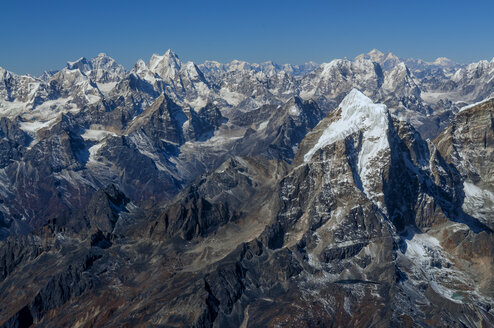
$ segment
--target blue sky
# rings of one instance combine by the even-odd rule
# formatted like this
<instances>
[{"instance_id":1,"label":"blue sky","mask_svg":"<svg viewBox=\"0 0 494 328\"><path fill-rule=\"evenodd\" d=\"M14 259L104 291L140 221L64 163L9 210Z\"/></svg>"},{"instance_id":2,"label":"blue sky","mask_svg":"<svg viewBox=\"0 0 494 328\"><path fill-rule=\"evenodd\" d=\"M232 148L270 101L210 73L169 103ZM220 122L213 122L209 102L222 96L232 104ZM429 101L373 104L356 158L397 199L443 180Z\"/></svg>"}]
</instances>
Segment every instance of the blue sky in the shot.
<instances>
[{"instance_id":1,"label":"blue sky","mask_svg":"<svg viewBox=\"0 0 494 328\"><path fill-rule=\"evenodd\" d=\"M494 58L494 24L492 17L494 1L444 1L440 0L390 1L363 1L357 0L335 1L284 0L276 1L216 1L212 0L194 1L115 1L111 0L87 1L46 1L0 0L0 66L17 73L40 74L43 70L60 69L68 61L84 56L90 58L104 51L129 69L140 58L148 60L153 53L163 53L170 47L183 60L202 61L212 59L224 62L238 59L256 62L271 60L280 63L301 63L311 60L321 63L335 58L352 57L375 48L392 52L401 57L411 57L431 60L442 55L463 63Z\"/></svg>"}]
</instances>

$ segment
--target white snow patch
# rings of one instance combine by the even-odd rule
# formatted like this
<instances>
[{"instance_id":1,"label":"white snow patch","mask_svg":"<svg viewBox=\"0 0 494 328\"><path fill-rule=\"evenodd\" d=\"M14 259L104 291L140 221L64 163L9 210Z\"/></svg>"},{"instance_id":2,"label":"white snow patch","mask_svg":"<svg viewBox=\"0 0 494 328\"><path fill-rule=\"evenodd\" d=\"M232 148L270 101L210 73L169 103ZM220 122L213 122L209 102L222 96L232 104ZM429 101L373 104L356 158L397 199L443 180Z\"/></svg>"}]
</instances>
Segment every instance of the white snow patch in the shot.
<instances>
[{"instance_id":1,"label":"white snow patch","mask_svg":"<svg viewBox=\"0 0 494 328\"><path fill-rule=\"evenodd\" d=\"M97 153L102 147L104 144L104 142L91 146L88 150L89 154L89 162L94 162L96 161L96 157Z\"/></svg>"},{"instance_id":2,"label":"white snow patch","mask_svg":"<svg viewBox=\"0 0 494 328\"><path fill-rule=\"evenodd\" d=\"M291 116L298 116L296 117L300 116L301 112L298 106L294 104L293 105L289 107L288 112Z\"/></svg>"},{"instance_id":3,"label":"white snow patch","mask_svg":"<svg viewBox=\"0 0 494 328\"><path fill-rule=\"evenodd\" d=\"M41 121L25 122L21 122L19 125L20 129L26 132L30 133L34 133L43 128L49 127L56 119L56 118L46 121Z\"/></svg>"},{"instance_id":4,"label":"white snow patch","mask_svg":"<svg viewBox=\"0 0 494 328\"><path fill-rule=\"evenodd\" d=\"M86 94L85 96L88 102L88 104L93 104L98 102L101 98L102 97L90 94Z\"/></svg>"},{"instance_id":5,"label":"white snow patch","mask_svg":"<svg viewBox=\"0 0 494 328\"><path fill-rule=\"evenodd\" d=\"M267 120L265 121L261 123L260 123L258 128L259 130L263 130L266 129L267 125L269 121Z\"/></svg>"},{"instance_id":6,"label":"white snow patch","mask_svg":"<svg viewBox=\"0 0 494 328\"><path fill-rule=\"evenodd\" d=\"M483 101L477 102L463 107L458 111L461 112L470 109L476 106L484 103L494 99L494 97L490 97L490 98L482 100Z\"/></svg>"},{"instance_id":7,"label":"white snow patch","mask_svg":"<svg viewBox=\"0 0 494 328\"><path fill-rule=\"evenodd\" d=\"M97 83L98 88L103 94L107 94L116 86L117 82L110 82L108 83Z\"/></svg>"},{"instance_id":8,"label":"white snow patch","mask_svg":"<svg viewBox=\"0 0 494 328\"><path fill-rule=\"evenodd\" d=\"M205 99L201 97L198 97L192 101L188 101L187 103L192 107L197 110L202 108L206 106L207 104L207 99Z\"/></svg>"},{"instance_id":9,"label":"white snow patch","mask_svg":"<svg viewBox=\"0 0 494 328\"><path fill-rule=\"evenodd\" d=\"M411 258L415 259L419 261L423 261L428 260L428 254L429 250L435 248L440 247L439 241L435 238L427 234L423 233L424 234L415 234L412 239L406 241L407 246L406 255Z\"/></svg>"},{"instance_id":10,"label":"white snow patch","mask_svg":"<svg viewBox=\"0 0 494 328\"><path fill-rule=\"evenodd\" d=\"M1 116L11 117L15 117L23 112L27 111L30 106L27 102L13 101L15 102L3 101L0 98L0 112Z\"/></svg>"},{"instance_id":11,"label":"white snow patch","mask_svg":"<svg viewBox=\"0 0 494 328\"><path fill-rule=\"evenodd\" d=\"M105 130L100 130L86 129L82 135L80 136L85 140L100 141L109 135L116 136L116 134L112 132Z\"/></svg>"},{"instance_id":12,"label":"white snow patch","mask_svg":"<svg viewBox=\"0 0 494 328\"><path fill-rule=\"evenodd\" d=\"M463 186L465 197L462 207L465 212L477 218L481 218L485 219L485 216L494 212L494 195L491 191L482 189L477 186L473 184L468 182L464 182Z\"/></svg>"},{"instance_id":13,"label":"white snow patch","mask_svg":"<svg viewBox=\"0 0 494 328\"><path fill-rule=\"evenodd\" d=\"M426 233L414 234L412 239L406 240L407 247L405 255L416 268L415 274L420 274L425 276L431 288L438 294L447 299L456 303L462 303L461 297L456 290L456 286L461 285L468 285L463 275L452 267L436 267L433 262L438 261L445 262L449 262L447 254L443 250L438 240L432 236ZM414 275L410 275L409 278L415 281Z\"/></svg>"},{"instance_id":14,"label":"white snow patch","mask_svg":"<svg viewBox=\"0 0 494 328\"><path fill-rule=\"evenodd\" d=\"M435 103L442 99L449 99L452 97L452 93L450 92L430 92L422 91L420 95L422 99L426 102L431 103Z\"/></svg>"},{"instance_id":15,"label":"white snow patch","mask_svg":"<svg viewBox=\"0 0 494 328\"><path fill-rule=\"evenodd\" d=\"M72 103L73 97L69 97L67 98L62 98L54 100L49 100L38 106L34 109L30 111L26 111L22 117L27 120L47 121L53 119L57 117L62 113L66 113L70 112L74 113L80 110L76 104Z\"/></svg>"},{"instance_id":16,"label":"white snow patch","mask_svg":"<svg viewBox=\"0 0 494 328\"><path fill-rule=\"evenodd\" d=\"M220 91L220 97L224 99L227 103L231 105L236 106L245 99L245 96L239 93L230 91L230 90L226 88L222 88Z\"/></svg>"}]
</instances>

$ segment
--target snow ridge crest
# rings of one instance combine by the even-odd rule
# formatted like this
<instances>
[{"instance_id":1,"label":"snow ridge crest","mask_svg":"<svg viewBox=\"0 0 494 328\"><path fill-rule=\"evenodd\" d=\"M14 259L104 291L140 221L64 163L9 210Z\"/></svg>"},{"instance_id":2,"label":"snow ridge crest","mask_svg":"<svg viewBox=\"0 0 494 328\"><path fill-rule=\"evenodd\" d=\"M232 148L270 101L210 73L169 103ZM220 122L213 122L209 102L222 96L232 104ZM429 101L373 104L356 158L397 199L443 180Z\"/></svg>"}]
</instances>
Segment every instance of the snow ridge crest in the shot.
<instances>
[{"instance_id":1,"label":"snow ridge crest","mask_svg":"<svg viewBox=\"0 0 494 328\"><path fill-rule=\"evenodd\" d=\"M364 131L364 138L376 141L385 136L386 145L382 144L377 144L380 148L383 146L389 146L387 143L387 134L389 114L387 107L383 104L374 104L371 99L366 96L357 89L352 89L340 104L341 113L341 117L338 121L334 122L327 127L319 139L315 146L304 155L305 162L309 161L316 151L339 140L343 139L360 130Z\"/></svg>"}]
</instances>

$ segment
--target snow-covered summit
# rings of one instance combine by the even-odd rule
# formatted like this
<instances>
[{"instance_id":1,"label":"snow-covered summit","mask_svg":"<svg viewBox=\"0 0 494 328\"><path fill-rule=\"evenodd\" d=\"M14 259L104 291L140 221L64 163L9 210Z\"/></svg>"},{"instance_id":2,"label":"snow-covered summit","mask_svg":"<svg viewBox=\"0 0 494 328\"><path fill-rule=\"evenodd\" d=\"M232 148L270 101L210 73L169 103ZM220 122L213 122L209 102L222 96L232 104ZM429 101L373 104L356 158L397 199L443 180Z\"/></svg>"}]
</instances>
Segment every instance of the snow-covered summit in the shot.
<instances>
[{"instance_id":1,"label":"snow-covered summit","mask_svg":"<svg viewBox=\"0 0 494 328\"><path fill-rule=\"evenodd\" d=\"M450 59L446 57L439 57L431 64L438 66L448 67L455 66L456 64L455 62Z\"/></svg>"},{"instance_id":2,"label":"snow-covered summit","mask_svg":"<svg viewBox=\"0 0 494 328\"><path fill-rule=\"evenodd\" d=\"M374 104L371 99L366 96L357 89L353 89L344 99L340 105L341 115L339 119L329 124L323 132L316 144L304 156L304 161L309 162L315 153L320 149L351 136L355 134L355 140L359 140L359 148L356 153L357 159L357 173L359 177L363 191L368 198L376 202L379 207L383 208L381 199L382 197L382 191L379 187L379 182L384 167L389 159L389 150L388 131L390 116L389 112L386 106L382 104Z\"/></svg>"},{"instance_id":3,"label":"snow-covered summit","mask_svg":"<svg viewBox=\"0 0 494 328\"><path fill-rule=\"evenodd\" d=\"M390 52L384 53L376 49L374 49L369 52L365 54L362 54L356 57L355 60L361 60L365 59L380 64L384 70L390 70L396 66L397 64L401 62L400 58L399 58L392 53Z\"/></svg>"},{"instance_id":4,"label":"snow-covered summit","mask_svg":"<svg viewBox=\"0 0 494 328\"><path fill-rule=\"evenodd\" d=\"M113 58L109 56L105 53L100 53L95 57L90 60L90 61L92 65L92 69L103 69L119 71L123 72L124 71L123 67L116 62Z\"/></svg>"},{"instance_id":5,"label":"snow-covered summit","mask_svg":"<svg viewBox=\"0 0 494 328\"><path fill-rule=\"evenodd\" d=\"M387 135L389 113L387 107L382 104L374 104L371 99L366 96L357 89L353 89L344 99L339 106L341 110L341 118L327 127L316 144L310 151L305 154L304 159L306 162L310 160L316 151L339 140L343 139L360 130L364 131L364 138L370 141L368 145L364 144L362 153L373 153L373 146L380 146L387 145Z\"/></svg>"},{"instance_id":6,"label":"snow-covered summit","mask_svg":"<svg viewBox=\"0 0 494 328\"><path fill-rule=\"evenodd\" d=\"M178 72L181 68L182 64L178 56L170 49L162 55L153 54L150 60L148 65L149 69L159 75L163 78L173 78Z\"/></svg>"},{"instance_id":7,"label":"snow-covered summit","mask_svg":"<svg viewBox=\"0 0 494 328\"><path fill-rule=\"evenodd\" d=\"M95 82L100 83L119 82L125 73L124 67L117 63L115 60L104 53L99 53L95 58L88 59L84 57L72 62L68 61L65 68L67 70L78 70ZM50 75L44 75L44 80L50 79Z\"/></svg>"}]
</instances>

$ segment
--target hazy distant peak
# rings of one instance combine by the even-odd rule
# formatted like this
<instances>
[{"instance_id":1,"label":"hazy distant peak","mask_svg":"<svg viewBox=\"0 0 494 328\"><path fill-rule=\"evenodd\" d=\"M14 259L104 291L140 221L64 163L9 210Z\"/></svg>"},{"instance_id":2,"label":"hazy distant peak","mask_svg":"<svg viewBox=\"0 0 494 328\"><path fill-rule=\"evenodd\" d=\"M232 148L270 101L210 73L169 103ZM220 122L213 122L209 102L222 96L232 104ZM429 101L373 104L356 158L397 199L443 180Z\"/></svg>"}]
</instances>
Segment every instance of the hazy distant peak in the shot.
<instances>
[{"instance_id":1,"label":"hazy distant peak","mask_svg":"<svg viewBox=\"0 0 494 328\"><path fill-rule=\"evenodd\" d=\"M452 66L456 65L456 63L450 59L446 57L438 57L432 64L439 66L443 66L447 67L448 66Z\"/></svg>"}]
</instances>

